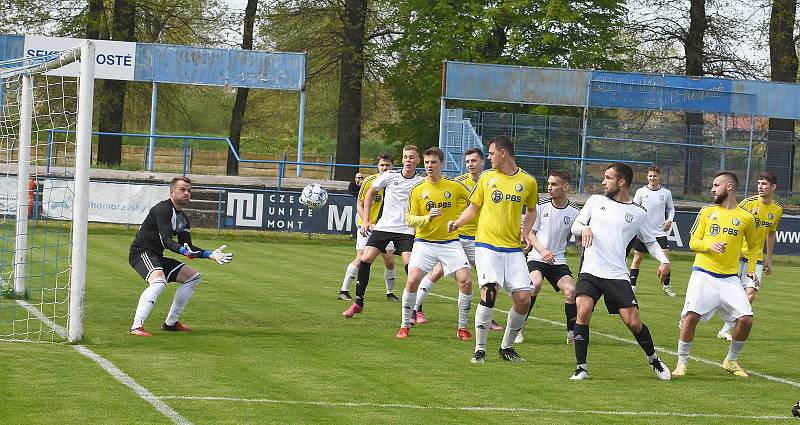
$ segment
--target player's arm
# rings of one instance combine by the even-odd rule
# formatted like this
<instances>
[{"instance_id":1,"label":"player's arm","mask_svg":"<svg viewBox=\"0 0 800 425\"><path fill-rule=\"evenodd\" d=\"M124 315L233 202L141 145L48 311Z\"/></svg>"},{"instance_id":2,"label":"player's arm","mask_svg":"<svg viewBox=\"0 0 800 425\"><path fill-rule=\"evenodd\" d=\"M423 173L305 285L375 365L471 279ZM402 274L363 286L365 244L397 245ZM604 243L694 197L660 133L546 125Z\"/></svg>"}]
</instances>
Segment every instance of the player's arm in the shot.
<instances>
[{"instance_id":1,"label":"player's arm","mask_svg":"<svg viewBox=\"0 0 800 425\"><path fill-rule=\"evenodd\" d=\"M670 271L670 264L669 260L656 240L653 230L646 216L644 219L639 222L639 227L637 232L637 236L643 243L651 256L661 263L657 272L657 276L660 278L667 275Z\"/></svg>"},{"instance_id":2,"label":"player's arm","mask_svg":"<svg viewBox=\"0 0 800 425\"><path fill-rule=\"evenodd\" d=\"M701 210L696 219L690 231L690 239L689 246L691 250L700 253L710 252L723 253L724 251L724 244L704 239L705 230L707 223L706 216L709 210L707 206Z\"/></svg>"},{"instance_id":3,"label":"player's arm","mask_svg":"<svg viewBox=\"0 0 800 425\"><path fill-rule=\"evenodd\" d=\"M410 227L420 227L429 223L436 216L440 215L440 211L436 208L432 208L429 214L421 214L422 212L421 203L417 195L417 191L413 190L409 194L407 205L406 223Z\"/></svg>"},{"instance_id":4,"label":"player's arm","mask_svg":"<svg viewBox=\"0 0 800 425\"><path fill-rule=\"evenodd\" d=\"M672 196L671 191L668 191L665 208L665 212L667 216L666 220L663 225L663 229L665 232L670 230L672 222L674 221L675 212L675 208Z\"/></svg>"},{"instance_id":5,"label":"player's arm","mask_svg":"<svg viewBox=\"0 0 800 425\"><path fill-rule=\"evenodd\" d=\"M369 218L369 212L371 209L373 203L374 197L378 192L375 188L371 186L366 192L363 200L359 200L359 204L363 207L357 211L360 215L364 226L365 225L371 224Z\"/></svg>"},{"instance_id":6,"label":"player's arm","mask_svg":"<svg viewBox=\"0 0 800 425\"><path fill-rule=\"evenodd\" d=\"M764 260L764 272L767 274L771 274L772 266L772 258L776 241L776 235L779 223L782 217L782 208L777 215L777 218L773 226L770 230L767 235L766 242L766 252Z\"/></svg>"},{"instance_id":7,"label":"player's arm","mask_svg":"<svg viewBox=\"0 0 800 425\"><path fill-rule=\"evenodd\" d=\"M534 247L532 239L532 230L533 224L536 220L537 214L537 209L534 203L534 207L528 207L525 215L524 215L522 232L523 238L526 244L526 249L531 249L529 248ZM539 194L536 194L537 199Z\"/></svg>"},{"instance_id":8,"label":"player's arm","mask_svg":"<svg viewBox=\"0 0 800 425\"><path fill-rule=\"evenodd\" d=\"M595 195L592 195L583 206L575 220L571 228L572 233L576 236L576 245L577 243L577 237L581 237L580 242L584 249L590 247L593 235L589 224L591 217L591 212L593 200Z\"/></svg>"},{"instance_id":9,"label":"player's arm","mask_svg":"<svg viewBox=\"0 0 800 425\"><path fill-rule=\"evenodd\" d=\"M474 218L478 216L482 206L484 193L483 192L483 175L482 173L472 191L469 195L468 199L470 202L466 209L462 212L456 220L448 222L448 231L453 232L465 224L471 222Z\"/></svg>"}]
</instances>

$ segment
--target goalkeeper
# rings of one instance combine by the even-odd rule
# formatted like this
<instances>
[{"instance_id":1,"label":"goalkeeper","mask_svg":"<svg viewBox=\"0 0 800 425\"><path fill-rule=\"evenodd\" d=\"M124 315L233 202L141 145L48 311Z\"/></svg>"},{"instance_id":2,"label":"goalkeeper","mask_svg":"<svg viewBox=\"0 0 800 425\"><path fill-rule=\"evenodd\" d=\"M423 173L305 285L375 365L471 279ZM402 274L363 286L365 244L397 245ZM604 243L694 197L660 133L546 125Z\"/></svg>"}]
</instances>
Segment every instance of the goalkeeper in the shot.
<instances>
[{"instance_id":1,"label":"goalkeeper","mask_svg":"<svg viewBox=\"0 0 800 425\"><path fill-rule=\"evenodd\" d=\"M191 298L195 289L201 283L201 274L190 267L172 258L164 257L164 250L168 249L189 259L200 258L208 258L222 265L228 263L234 254L224 252L225 244L213 251L206 251L192 244L189 220L182 209L191 201L191 180L185 177L175 177L170 184L170 197L152 207L137 233L131 245L129 255L129 263L145 280L148 286L141 294L129 334L137 336L152 336L144 328L144 323L159 296L166 287L168 282L177 282L181 285L177 288L173 302L167 317L160 329L167 331L179 331L188 332L192 330L182 324L178 320L181 313ZM172 238L177 236L177 242Z\"/></svg>"}]
</instances>

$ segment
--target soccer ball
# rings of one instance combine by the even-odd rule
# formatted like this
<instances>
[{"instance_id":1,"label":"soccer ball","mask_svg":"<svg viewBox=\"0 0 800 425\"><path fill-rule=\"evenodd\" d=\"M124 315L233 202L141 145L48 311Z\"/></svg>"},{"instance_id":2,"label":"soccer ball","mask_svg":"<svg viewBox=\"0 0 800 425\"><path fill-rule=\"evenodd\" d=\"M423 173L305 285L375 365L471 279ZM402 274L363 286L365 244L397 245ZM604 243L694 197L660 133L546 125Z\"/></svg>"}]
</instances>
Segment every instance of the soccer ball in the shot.
<instances>
[{"instance_id":1,"label":"soccer ball","mask_svg":"<svg viewBox=\"0 0 800 425\"><path fill-rule=\"evenodd\" d=\"M322 207L327 203L328 195L327 191L320 185L316 183L313 183L306 186L303 190L299 199L299 202L308 207L314 209Z\"/></svg>"},{"instance_id":2,"label":"soccer ball","mask_svg":"<svg viewBox=\"0 0 800 425\"><path fill-rule=\"evenodd\" d=\"M794 417L800 417L800 401L799 401L792 407L791 412Z\"/></svg>"}]
</instances>

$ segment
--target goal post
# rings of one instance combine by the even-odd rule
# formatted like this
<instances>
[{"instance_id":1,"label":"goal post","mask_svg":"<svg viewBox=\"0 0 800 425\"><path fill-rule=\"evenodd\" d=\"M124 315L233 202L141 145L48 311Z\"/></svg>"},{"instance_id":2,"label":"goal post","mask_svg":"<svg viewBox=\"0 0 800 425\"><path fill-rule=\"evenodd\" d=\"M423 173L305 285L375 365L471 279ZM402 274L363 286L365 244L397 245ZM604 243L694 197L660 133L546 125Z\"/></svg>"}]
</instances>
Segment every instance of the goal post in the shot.
<instances>
[{"instance_id":1,"label":"goal post","mask_svg":"<svg viewBox=\"0 0 800 425\"><path fill-rule=\"evenodd\" d=\"M91 150L95 52L94 44L87 40L76 47L49 57L0 62L0 142L2 146L0 184L0 212L2 218L0 237L0 339L75 343L82 340L84 332L84 302L86 271L88 210ZM47 206L59 195L62 208L63 215L54 214ZM59 140L54 140L55 131L59 134Z\"/></svg>"}]
</instances>

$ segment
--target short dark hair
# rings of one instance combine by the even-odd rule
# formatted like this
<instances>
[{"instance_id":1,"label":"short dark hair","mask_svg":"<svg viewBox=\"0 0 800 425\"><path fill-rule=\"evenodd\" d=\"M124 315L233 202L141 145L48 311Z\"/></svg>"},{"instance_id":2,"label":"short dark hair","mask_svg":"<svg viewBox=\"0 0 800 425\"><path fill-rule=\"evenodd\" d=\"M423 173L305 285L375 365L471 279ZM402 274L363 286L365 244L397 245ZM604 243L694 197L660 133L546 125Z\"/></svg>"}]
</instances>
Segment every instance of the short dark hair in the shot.
<instances>
[{"instance_id":1,"label":"short dark hair","mask_svg":"<svg viewBox=\"0 0 800 425\"><path fill-rule=\"evenodd\" d=\"M767 171L764 171L759 173L758 177L759 181L760 179L767 180L770 184L775 185L777 185L777 177L776 175L772 173Z\"/></svg>"},{"instance_id":2,"label":"short dark hair","mask_svg":"<svg viewBox=\"0 0 800 425\"><path fill-rule=\"evenodd\" d=\"M385 160L393 163L394 161L393 157L391 154L387 153L381 153L378 157L378 161L383 160Z\"/></svg>"},{"instance_id":3,"label":"short dark hair","mask_svg":"<svg viewBox=\"0 0 800 425\"><path fill-rule=\"evenodd\" d=\"M439 159L439 160L443 162L444 158L444 153L440 148L436 147L430 147L424 152L423 156L436 155Z\"/></svg>"},{"instance_id":4,"label":"short dark hair","mask_svg":"<svg viewBox=\"0 0 800 425\"><path fill-rule=\"evenodd\" d=\"M734 183L734 187L738 187L739 182L738 178L736 174L730 171L728 171L722 170L724 171L720 171L714 175L714 179L715 178L722 176L726 176L730 178L733 182Z\"/></svg>"},{"instance_id":5,"label":"short dark hair","mask_svg":"<svg viewBox=\"0 0 800 425\"><path fill-rule=\"evenodd\" d=\"M625 180L627 188L631 186L633 178L633 171L631 167L626 164L622 163L611 163L605 170L613 169L617 175L617 177Z\"/></svg>"},{"instance_id":6,"label":"short dark hair","mask_svg":"<svg viewBox=\"0 0 800 425\"><path fill-rule=\"evenodd\" d=\"M655 164L651 164L648 168L648 173L652 171L653 172L655 172L660 175L661 173L661 171L660 167L656 166Z\"/></svg>"},{"instance_id":7,"label":"short dark hair","mask_svg":"<svg viewBox=\"0 0 800 425\"><path fill-rule=\"evenodd\" d=\"M510 156L514 157L515 155L514 146L512 142L508 136L503 135L499 135L489 140L488 147L495 143L495 148L499 150L500 149L506 150Z\"/></svg>"},{"instance_id":8,"label":"short dark hair","mask_svg":"<svg viewBox=\"0 0 800 425\"><path fill-rule=\"evenodd\" d=\"M412 150L416 151L419 156L419 154L420 152L418 147L415 145L408 144L403 147L402 151Z\"/></svg>"},{"instance_id":9,"label":"short dark hair","mask_svg":"<svg viewBox=\"0 0 800 425\"><path fill-rule=\"evenodd\" d=\"M478 148L471 148L464 152L465 157L469 155L476 154L482 159L485 159L484 154L482 150Z\"/></svg>"},{"instance_id":10,"label":"short dark hair","mask_svg":"<svg viewBox=\"0 0 800 425\"><path fill-rule=\"evenodd\" d=\"M565 181L569 184L571 184L571 176L569 172L567 170L563 169L558 169L556 170L551 170L548 172L548 176L552 176L560 178Z\"/></svg>"},{"instance_id":11,"label":"short dark hair","mask_svg":"<svg viewBox=\"0 0 800 425\"><path fill-rule=\"evenodd\" d=\"M170 189L172 190L180 180L191 185L191 181L188 177L184 176L179 176L173 178L170 183Z\"/></svg>"}]
</instances>

